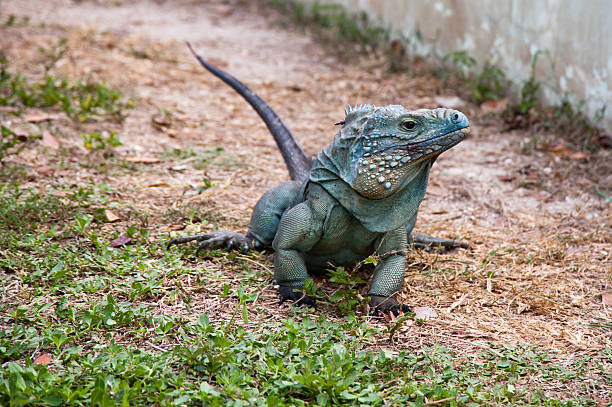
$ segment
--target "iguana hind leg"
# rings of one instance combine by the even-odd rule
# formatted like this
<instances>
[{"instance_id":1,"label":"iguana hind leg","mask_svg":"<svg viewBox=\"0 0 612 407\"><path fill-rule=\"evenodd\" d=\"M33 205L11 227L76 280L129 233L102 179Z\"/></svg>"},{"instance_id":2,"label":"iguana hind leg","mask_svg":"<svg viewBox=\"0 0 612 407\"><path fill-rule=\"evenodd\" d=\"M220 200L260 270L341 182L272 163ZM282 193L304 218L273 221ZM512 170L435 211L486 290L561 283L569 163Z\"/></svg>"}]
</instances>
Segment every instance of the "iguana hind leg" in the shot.
<instances>
[{"instance_id":1,"label":"iguana hind leg","mask_svg":"<svg viewBox=\"0 0 612 407\"><path fill-rule=\"evenodd\" d=\"M276 233L280 219L286 210L296 203L299 197L301 184L290 180L281 184L265 193L256 204L252 214L247 234L224 231L220 231L176 238L171 240L167 246L168 249L173 245L195 241L199 242L196 254L201 250L223 249L230 250L234 249L244 251L253 250L260 250L267 246L271 245Z\"/></svg>"}]
</instances>

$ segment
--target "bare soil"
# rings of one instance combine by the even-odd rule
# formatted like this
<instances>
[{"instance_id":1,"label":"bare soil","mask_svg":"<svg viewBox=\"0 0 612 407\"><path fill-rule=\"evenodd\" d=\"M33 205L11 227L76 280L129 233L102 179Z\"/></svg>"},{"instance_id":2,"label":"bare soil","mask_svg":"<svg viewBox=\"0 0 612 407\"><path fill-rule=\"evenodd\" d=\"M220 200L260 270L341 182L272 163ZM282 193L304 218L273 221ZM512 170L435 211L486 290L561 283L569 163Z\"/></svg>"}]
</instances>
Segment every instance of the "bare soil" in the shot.
<instances>
[{"instance_id":1,"label":"bare soil","mask_svg":"<svg viewBox=\"0 0 612 407\"><path fill-rule=\"evenodd\" d=\"M125 123L79 123L61 117L51 124L65 154L63 168L57 155L38 145L10 159L29 168L28 186L37 187L54 184L105 183L118 192L117 200L149 215L148 226L152 234L166 236L173 223L168 210L197 207L217 216L201 227L202 231L214 227L245 231L252 207L264 191L289 178L281 157L261 120L237 93L200 68L183 43L187 40L210 61L241 79L268 101L285 120L308 153L314 155L332 139L346 103L401 104L410 108L436 106L441 85L435 76L388 72L385 58L361 55L344 62L303 32L281 24L282 18L255 2L195 1L131 1L3 0L1 13L31 18L27 26L2 27L0 45L14 68L40 76L34 68L39 47L49 47L62 37L68 38L69 52L53 69L57 75L106 81L137 100ZM390 344L383 338L380 345L413 348L438 343L466 354L495 343L537 345L569 362L587 354L598 360L604 347L612 347L611 330L601 325L612 321L612 311L601 295L612 290L612 203L596 192L612 192L612 150L578 154L553 135L546 135L533 144L531 132L524 130L505 132L501 119L484 115L478 106L463 101L461 108L473 122L473 136L440 157L432 171L428 193L422 205L416 230L434 235L468 240L473 249L446 254L410 252L402 300L414 306L430 306L439 315L422 325L407 323ZM82 165L88 156L79 134L96 130L116 131L123 145L115 150L118 157L143 159L127 170L101 171L94 165ZM213 163L202 169L170 170L186 160L164 156L165 150L207 150L223 147ZM229 318L232 305L214 295L194 292L192 306L196 310L208 310L220 319ZM259 306L268 310L259 320L282 320L290 310L278 307L272 283L265 285ZM203 273L223 266L209 260L200 260ZM203 184L204 177L212 181L212 187L199 194L195 187ZM163 312L185 312L183 307L170 305ZM253 267L272 268L270 257ZM335 318L332 307L315 310ZM121 230L124 221L107 226ZM444 96L453 96L453 89L444 89ZM193 232L198 228L191 227L181 233Z\"/></svg>"}]
</instances>

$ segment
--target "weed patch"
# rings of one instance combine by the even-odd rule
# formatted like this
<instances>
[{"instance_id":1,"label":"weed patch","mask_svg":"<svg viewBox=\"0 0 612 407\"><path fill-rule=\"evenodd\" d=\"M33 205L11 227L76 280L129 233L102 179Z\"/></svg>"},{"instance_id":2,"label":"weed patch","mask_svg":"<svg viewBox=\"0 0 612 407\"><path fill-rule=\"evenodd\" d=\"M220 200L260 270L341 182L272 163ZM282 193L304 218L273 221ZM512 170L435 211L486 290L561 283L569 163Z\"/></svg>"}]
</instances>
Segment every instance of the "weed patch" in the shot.
<instances>
[{"instance_id":1,"label":"weed patch","mask_svg":"<svg viewBox=\"0 0 612 407\"><path fill-rule=\"evenodd\" d=\"M2 160L5 156L13 154L17 154L25 147L25 143L26 139L22 138L10 129L0 124L0 164L3 165L3 161Z\"/></svg>"},{"instance_id":2,"label":"weed patch","mask_svg":"<svg viewBox=\"0 0 612 407\"><path fill-rule=\"evenodd\" d=\"M556 406L590 405L587 400L565 401L548 397L545 391L527 386L523 379L538 371L543 381L556 380L566 383L585 374L579 363L565 368L555 364L546 353L527 347L493 348L469 360L455 358L451 352L441 347L425 348L419 355L404 351L396 353L383 349L374 352L366 347L378 333L350 315L342 323L329 323L323 318L307 318L289 319L275 329L264 328L256 333L245 330L242 325L230 322L219 325L213 324L205 313L192 320L142 318L144 324L155 324L157 332L163 333L165 326L180 326L176 334L181 341L167 349L156 345L154 351L100 341L71 329L28 328L21 322L2 332L0 339L6 368L0 374L0 399L5 405L28 404L58 405L68 403L151 405L170 405L198 403L209 405L318 405L396 405L419 406L429 404L455 406L518 404ZM93 328L102 334L121 324L137 326L134 310L117 314L112 301L101 301L99 309L78 315L82 325L97 320ZM52 361L47 365L34 363L28 355L35 345L49 354ZM61 309L58 314L63 317L67 310ZM17 364L16 356L24 362Z\"/></svg>"},{"instance_id":3,"label":"weed patch","mask_svg":"<svg viewBox=\"0 0 612 407\"><path fill-rule=\"evenodd\" d=\"M105 83L91 83L80 80L75 82L45 74L42 80L31 80L22 73L10 73L8 69L8 62L5 58L0 63L0 106L10 106L18 108L35 107L54 107L63 111L70 117L81 122L102 119L111 119L120 122L124 117L124 110L134 103L130 100L125 101L120 92ZM51 66L45 65L45 70Z\"/></svg>"},{"instance_id":4,"label":"weed patch","mask_svg":"<svg viewBox=\"0 0 612 407\"><path fill-rule=\"evenodd\" d=\"M316 2L309 6L299 1L270 0L270 5L285 10L292 18L293 22L302 27L309 27L321 39L325 41L336 41L360 45L362 49L383 44L388 40L388 34L385 29L372 23L365 12L349 14L342 5L336 4L323 4Z\"/></svg>"},{"instance_id":5,"label":"weed patch","mask_svg":"<svg viewBox=\"0 0 612 407\"><path fill-rule=\"evenodd\" d=\"M465 85L470 91L471 98L478 104L491 100L497 100L503 97L506 92L508 83L502 70L494 65L486 64L479 73L474 73L473 70L477 63L476 59L471 56L464 50L450 52L441 59L443 63L451 65L451 70L444 70L442 74L442 79L444 83L448 82L452 72L458 76L459 81Z\"/></svg>"}]
</instances>

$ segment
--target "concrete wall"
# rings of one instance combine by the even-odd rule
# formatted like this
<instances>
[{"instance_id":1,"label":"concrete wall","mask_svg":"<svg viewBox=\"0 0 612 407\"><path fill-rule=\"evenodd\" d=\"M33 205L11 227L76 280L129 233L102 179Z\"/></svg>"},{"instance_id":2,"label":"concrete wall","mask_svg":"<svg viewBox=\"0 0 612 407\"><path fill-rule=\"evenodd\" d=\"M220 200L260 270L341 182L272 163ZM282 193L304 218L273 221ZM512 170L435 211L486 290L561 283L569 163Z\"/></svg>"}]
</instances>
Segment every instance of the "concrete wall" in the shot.
<instances>
[{"instance_id":1,"label":"concrete wall","mask_svg":"<svg viewBox=\"0 0 612 407\"><path fill-rule=\"evenodd\" d=\"M410 45L409 50L425 55L432 51L442 55L453 51L464 50L481 62L489 60L501 68L510 80L518 84L530 76L530 61L536 51L547 51L549 56L540 54L537 67L537 79L545 83L544 96L550 103L558 102L559 94L570 93L574 102L582 100L586 101L585 112L592 116L604 106L608 105L604 127L612 130L612 40L612 0L470 0L324 0L319 3L341 3L350 11L364 10L379 24L389 29L395 38L404 38ZM423 37L423 42L415 41L417 31ZM304 0L313 4L316 0Z\"/></svg>"}]
</instances>

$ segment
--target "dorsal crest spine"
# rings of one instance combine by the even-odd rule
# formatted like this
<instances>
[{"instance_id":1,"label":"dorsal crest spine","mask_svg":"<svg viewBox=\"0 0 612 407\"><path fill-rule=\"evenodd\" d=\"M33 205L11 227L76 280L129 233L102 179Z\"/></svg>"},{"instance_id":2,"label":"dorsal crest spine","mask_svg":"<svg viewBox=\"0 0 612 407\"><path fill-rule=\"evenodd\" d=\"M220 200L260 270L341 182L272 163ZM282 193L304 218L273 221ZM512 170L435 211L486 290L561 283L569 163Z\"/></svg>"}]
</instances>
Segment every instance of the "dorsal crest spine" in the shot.
<instances>
[{"instance_id":1,"label":"dorsal crest spine","mask_svg":"<svg viewBox=\"0 0 612 407\"><path fill-rule=\"evenodd\" d=\"M352 106L348 104L345 109L345 116L351 113L355 113L361 111L371 110L372 109L376 107L374 105L362 104L356 104Z\"/></svg>"}]
</instances>

